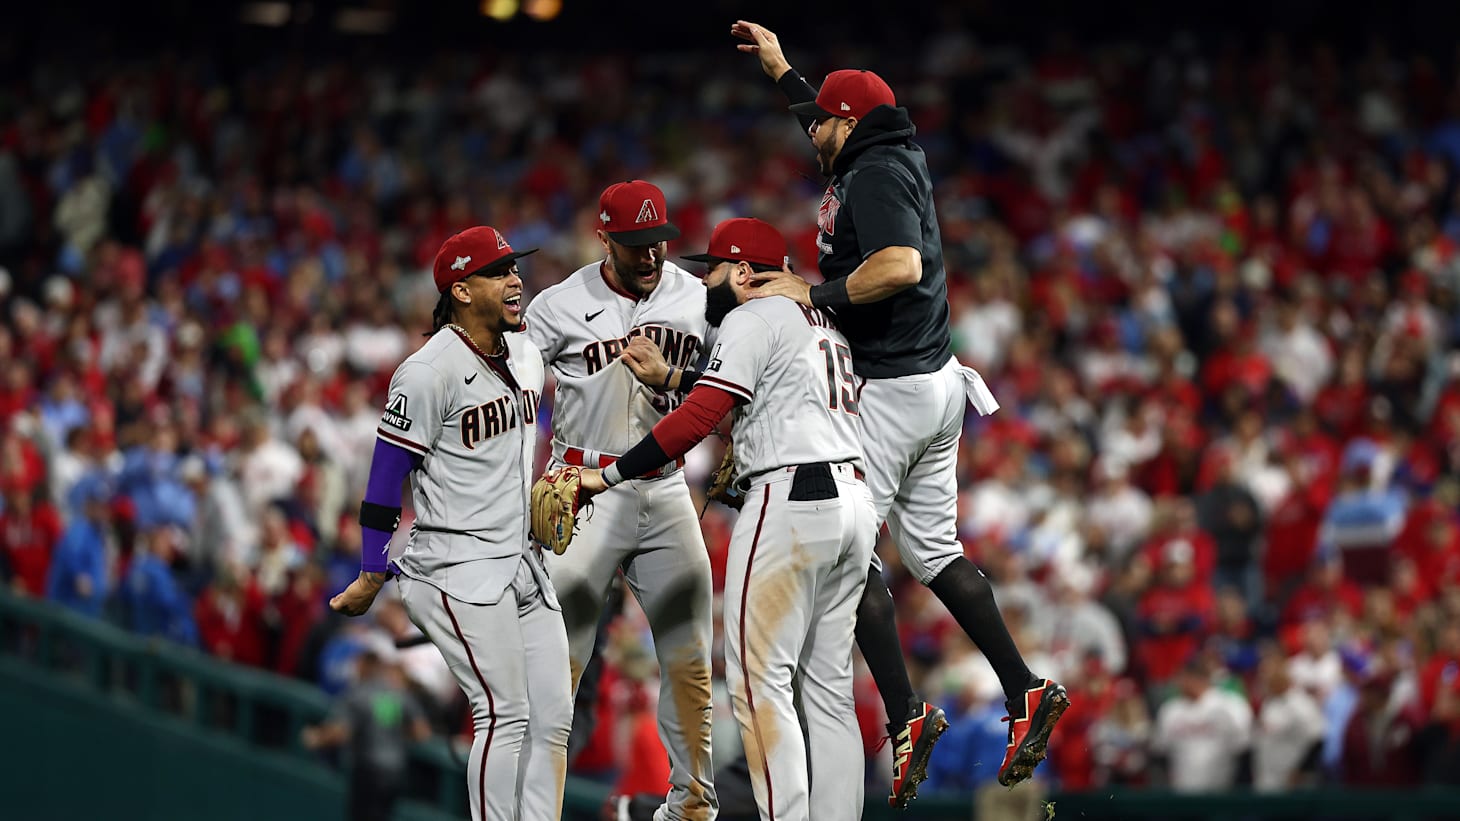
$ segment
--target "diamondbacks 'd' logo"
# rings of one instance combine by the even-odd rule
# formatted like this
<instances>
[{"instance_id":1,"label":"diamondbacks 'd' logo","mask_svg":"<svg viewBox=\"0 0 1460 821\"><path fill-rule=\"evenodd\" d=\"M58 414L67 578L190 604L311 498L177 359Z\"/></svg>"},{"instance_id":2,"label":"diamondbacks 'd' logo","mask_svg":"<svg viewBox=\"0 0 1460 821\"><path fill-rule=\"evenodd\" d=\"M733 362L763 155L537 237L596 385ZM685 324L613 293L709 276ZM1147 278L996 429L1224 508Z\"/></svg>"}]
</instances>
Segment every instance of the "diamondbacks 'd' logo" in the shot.
<instances>
[{"instance_id":1,"label":"diamondbacks 'd' logo","mask_svg":"<svg viewBox=\"0 0 1460 821\"><path fill-rule=\"evenodd\" d=\"M822 233L829 237L835 234L835 221L841 205L840 201L834 196L832 188L828 188L819 207L818 214L818 226Z\"/></svg>"},{"instance_id":2,"label":"diamondbacks 'd' logo","mask_svg":"<svg viewBox=\"0 0 1460 821\"><path fill-rule=\"evenodd\" d=\"M412 425L412 420L407 416L408 410L407 397L403 394L398 394L390 400L382 418L383 423L404 431L409 431Z\"/></svg>"},{"instance_id":3,"label":"diamondbacks 'd' logo","mask_svg":"<svg viewBox=\"0 0 1460 821\"><path fill-rule=\"evenodd\" d=\"M660 218L651 199L645 199L634 223L639 224L647 222L657 222Z\"/></svg>"}]
</instances>

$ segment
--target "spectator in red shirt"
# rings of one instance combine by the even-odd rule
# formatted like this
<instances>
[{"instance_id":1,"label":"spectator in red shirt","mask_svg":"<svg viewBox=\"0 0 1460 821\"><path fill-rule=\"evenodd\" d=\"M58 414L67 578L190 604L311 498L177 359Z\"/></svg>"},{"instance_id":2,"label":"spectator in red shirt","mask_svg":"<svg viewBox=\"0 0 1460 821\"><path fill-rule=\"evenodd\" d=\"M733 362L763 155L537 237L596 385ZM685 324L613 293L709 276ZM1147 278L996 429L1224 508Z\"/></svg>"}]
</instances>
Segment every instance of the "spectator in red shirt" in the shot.
<instances>
[{"instance_id":1,"label":"spectator in red shirt","mask_svg":"<svg viewBox=\"0 0 1460 821\"><path fill-rule=\"evenodd\" d=\"M1194 550L1190 542L1175 539L1164 546L1155 585L1142 594L1137 607L1136 656L1150 684L1165 682L1190 658L1210 631L1215 613L1215 602L1210 586L1198 578L1194 560Z\"/></svg>"},{"instance_id":2,"label":"spectator in red shirt","mask_svg":"<svg viewBox=\"0 0 1460 821\"><path fill-rule=\"evenodd\" d=\"M1320 553L1311 566L1307 581L1296 590L1282 608L1280 622L1284 628L1296 626L1307 620L1316 618L1328 621L1335 612L1341 611L1354 618L1359 617L1363 607L1363 594L1357 584L1345 578L1343 571L1343 563L1336 551L1320 549Z\"/></svg>"},{"instance_id":3,"label":"spectator in red shirt","mask_svg":"<svg viewBox=\"0 0 1460 821\"><path fill-rule=\"evenodd\" d=\"M195 607L195 616L201 644L206 651L220 658L252 666L262 666L265 658L263 615L264 599L245 568L236 565L223 567L201 595Z\"/></svg>"},{"instance_id":4,"label":"spectator in red shirt","mask_svg":"<svg viewBox=\"0 0 1460 821\"><path fill-rule=\"evenodd\" d=\"M61 521L55 509L47 503L35 503L31 492L15 483L10 483L5 489L5 510L0 516L0 556L5 562L7 579L13 591L24 595L41 597L45 595L51 558L62 531Z\"/></svg>"}]
</instances>

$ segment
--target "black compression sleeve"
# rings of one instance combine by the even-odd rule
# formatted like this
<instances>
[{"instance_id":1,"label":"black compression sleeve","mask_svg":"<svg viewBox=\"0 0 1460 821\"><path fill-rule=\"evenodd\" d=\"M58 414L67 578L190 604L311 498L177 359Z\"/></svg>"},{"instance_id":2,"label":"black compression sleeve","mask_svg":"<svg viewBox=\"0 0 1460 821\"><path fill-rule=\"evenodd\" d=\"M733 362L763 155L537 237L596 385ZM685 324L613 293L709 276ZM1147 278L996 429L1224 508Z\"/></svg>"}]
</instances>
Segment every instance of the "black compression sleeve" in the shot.
<instances>
[{"instance_id":1,"label":"black compression sleeve","mask_svg":"<svg viewBox=\"0 0 1460 821\"><path fill-rule=\"evenodd\" d=\"M795 69L790 69L781 76L776 82L792 105L815 100L817 92L799 74ZM814 120L813 116L797 115L798 119L803 130L809 129Z\"/></svg>"}]
</instances>

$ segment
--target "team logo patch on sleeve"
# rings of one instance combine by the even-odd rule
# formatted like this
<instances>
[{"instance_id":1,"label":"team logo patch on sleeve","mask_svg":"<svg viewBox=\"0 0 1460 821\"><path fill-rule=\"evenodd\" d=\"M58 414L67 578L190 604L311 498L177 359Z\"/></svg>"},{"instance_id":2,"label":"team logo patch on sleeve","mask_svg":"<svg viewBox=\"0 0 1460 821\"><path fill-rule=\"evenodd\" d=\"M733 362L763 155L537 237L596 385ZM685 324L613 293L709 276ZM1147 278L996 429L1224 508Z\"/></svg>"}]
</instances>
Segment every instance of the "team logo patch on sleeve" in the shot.
<instances>
[{"instance_id":1,"label":"team logo patch on sleeve","mask_svg":"<svg viewBox=\"0 0 1460 821\"><path fill-rule=\"evenodd\" d=\"M721 344L717 343L711 352L706 371L716 371L720 369L722 365L719 355L721 350Z\"/></svg>"},{"instance_id":2,"label":"team logo patch on sleeve","mask_svg":"<svg viewBox=\"0 0 1460 821\"><path fill-rule=\"evenodd\" d=\"M403 394L399 394L391 399L382 418L382 422L403 431L409 431L413 422L407 415L407 397Z\"/></svg>"}]
</instances>

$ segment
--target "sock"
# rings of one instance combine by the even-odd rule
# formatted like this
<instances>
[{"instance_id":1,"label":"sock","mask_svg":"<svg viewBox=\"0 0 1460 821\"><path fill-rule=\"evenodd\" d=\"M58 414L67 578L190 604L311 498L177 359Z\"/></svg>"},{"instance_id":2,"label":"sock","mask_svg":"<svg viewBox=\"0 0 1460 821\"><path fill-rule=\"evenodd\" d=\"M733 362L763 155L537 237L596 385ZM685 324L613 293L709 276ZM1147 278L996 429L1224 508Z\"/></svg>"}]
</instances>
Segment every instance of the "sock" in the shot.
<instances>
[{"instance_id":1,"label":"sock","mask_svg":"<svg viewBox=\"0 0 1460 821\"><path fill-rule=\"evenodd\" d=\"M884 703L890 727L899 729L906 723L908 715L917 701L910 682L896 626L894 604L886 583L877 568L869 570L867 582L858 608L855 635L857 645L867 663Z\"/></svg>"},{"instance_id":2,"label":"sock","mask_svg":"<svg viewBox=\"0 0 1460 821\"><path fill-rule=\"evenodd\" d=\"M966 558L958 557L927 585L946 607L990 663L999 678L1008 702L1017 703L1034 678L1027 667L1012 638L997 607L991 586L986 577Z\"/></svg>"}]
</instances>

